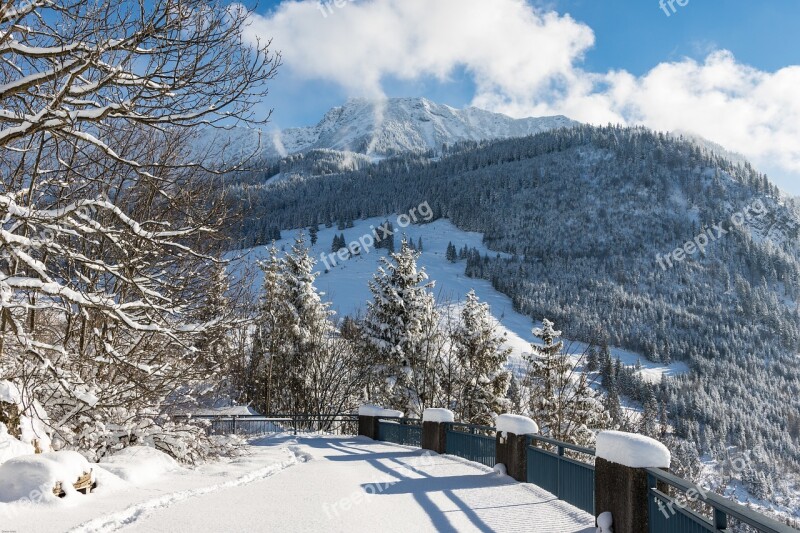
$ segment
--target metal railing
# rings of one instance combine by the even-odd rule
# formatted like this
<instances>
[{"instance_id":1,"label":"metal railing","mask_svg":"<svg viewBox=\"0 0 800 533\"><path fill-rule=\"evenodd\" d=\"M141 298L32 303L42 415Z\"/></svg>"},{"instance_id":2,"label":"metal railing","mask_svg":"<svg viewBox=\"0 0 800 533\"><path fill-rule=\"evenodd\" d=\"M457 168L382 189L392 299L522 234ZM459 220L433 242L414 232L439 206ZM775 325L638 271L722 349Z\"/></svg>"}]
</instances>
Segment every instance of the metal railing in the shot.
<instances>
[{"instance_id":1,"label":"metal railing","mask_svg":"<svg viewBox=\"0 0 800 533\"><path fill-rule=\"evenodd\" d=\"M589 457L592 462L595 456L595 450L566 443L537 435L530 435L527 450L527 481L547 490L559 498L588 513L595 514L594 504L595 486L595 468L592 463L578 460L565 455L565 451L571 451L571 455Z\"/></svg>"},{"instance_id":2,"label":"metal railing","mask_svg":"<svg viewBox=\"0 0 800 533\"><path fill-rule=\"evenodd\" d=\"M679 477L660 469L651 468L646 469L648 476L650 533L701 533L726 531L737 522L750 526L761 532L768 533L797 533L798 530L753 511L742 505L716 494L702 490L695 485ZM690 500L700 502L707 512L703 513L688 509L685 502Z\"/></svg>"},{"instance_id":3,"label":"metal railing","mask_svg":"<svg viewBox=\"0 0 800 533\"><path fill-rule=\"evenodd\" d=\"M449 423L447 427L446 444L446 453L452 455L483 464L489 467L494 467L496 463L496 431L495 427L458 423Z\"/></svg>"},{"instance_id":4,"label":"metal railing","mask_svg":"<svg viewBox=\"0 0 800 533\"><path fill-rule=\"evenodd\" d=\"M403 445L421 447L422 437L422 421L418 419L400 418L381 418L378 422L378 440Z\"/></svg>"},{"instance_id":5,"label":"metal railing","mask_svg":"<svg viewBox=\"0 0 800 533\"><path fill-rule=\"evenodd\" d=\"M177 416L177 419L207 421L206 432L211 435L234 435L252 436L287 433L295 435L302 434L353 435L358 434L358 416L347 414L321 414L317 415L302 414L298 415L207 415Z\"/></svg>"},{"instance_id":6,"label":"metal railing","mask_svg":"<svg viewBox=\"0 0 800 533\"><path fill-rule=\"evenodd\" d=\"M769 518L733 501L713 493L701 490L695 485L664 470L650 468L646 470L648 477L649 533L722 533L737 524L743 524L765 533L798 533L798 530ZM549 491L558 498L588 513L595 514L594 502L595 470L594 464L595 450L559 441L538 435L528 435L527 456L527 481ZM210 434L262 435L287 433L291 434L358 435L358 414L302 414L297 415L182 415L175 418L208 421L207 430ZM493 467L496 461L496 427L448 422L446 429L446 453ZM378 440L421 448L423 427L422 420L405 418L380 418L378 422ZM685 500L698 501L702 511L688 509Z\"/></svg>"}]
</instances>

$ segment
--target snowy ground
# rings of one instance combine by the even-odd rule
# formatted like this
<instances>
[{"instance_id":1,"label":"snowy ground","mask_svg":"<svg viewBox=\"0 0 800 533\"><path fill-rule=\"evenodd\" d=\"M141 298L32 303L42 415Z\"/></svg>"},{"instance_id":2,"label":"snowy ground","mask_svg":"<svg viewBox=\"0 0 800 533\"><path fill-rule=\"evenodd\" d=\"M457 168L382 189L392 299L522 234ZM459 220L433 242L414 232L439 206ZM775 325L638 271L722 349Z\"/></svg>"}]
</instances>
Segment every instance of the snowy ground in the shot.
<instances>
[{"instance_id":1,"label":"snowy ground","mask_svg":"<svg viewBox=\"0 0 800 533\"><path fill-rule=\"evenodd\" d=\"M482 234L461 231L444 218L427 224L411 225L404 229L399 229L397 215L355 221L353 228L342 230L320 226L318 241L312 249L312 256L318 261L317 268L320 272L317 284L339 316L362 314L371 296L368 285L379 264L379 258L386 255L385 250L375 250L336 264L327 258L330 268L327 273L321 257L329 255L334 236L344 233L346 242L357 241L387 220L391 220L396 230L395 245L398 249L403 233L416 244L422 237L423 249L419 264L425 268L429 278L436 283L434 291L440 304L459 303L472 288L481 300L490 304L493 314L507 334L508 344L513 350L509 361L512 367L520 364L522 354L530 351L530 343L535 340L530 330L536 325L530 318L515 311L510 298L494 289L489 281L465 276L465 261L450 263L445 256L448 243L452 242L459 251L466 243L468 248L477 248L482 254L497 255L482 243ZM641 359L643 377L653 382L659 382L663 373L672 376L687 372L689 367L680 362L667 365L651 362L632 352L612 347L612 354L629 367ZM283 240L276 242L279 248L290 249L297 232L292 231L283 231ZM246 251L249 263L266 257L266 247ZM576 353L582 353L586 345L575 342L569 348Z\"/></svg>"},{"instance_id":2,"label":"snowy ground","mask_svg":"<svg viewBox=\"0 0 800 533\"><path fill-rule=\"evenodd\" d=\"M51 507L33 509L17 503L0 507L2 530L33 532L89 532L126 531L135 532L258 531L313 532L319 531L376 532L475 531L592 532L593 518L532 485L520 484L481 465L448 456L426 455L420 450L372 441L361 437L315 438L274 437L255 442L248 457L191 471L181 469L139 486L100 488L92 496L80 496Z\"/></svg>"}]
</instances>

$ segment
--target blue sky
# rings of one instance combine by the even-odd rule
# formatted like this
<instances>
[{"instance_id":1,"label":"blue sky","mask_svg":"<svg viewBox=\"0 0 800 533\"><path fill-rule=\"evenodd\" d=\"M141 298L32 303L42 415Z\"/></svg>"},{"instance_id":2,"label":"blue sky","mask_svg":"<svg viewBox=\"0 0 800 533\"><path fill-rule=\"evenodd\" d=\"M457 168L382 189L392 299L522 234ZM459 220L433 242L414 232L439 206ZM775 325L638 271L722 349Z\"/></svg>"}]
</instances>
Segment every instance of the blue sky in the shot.
<instances>
[{"instance_id":1,"label":"blue sky","mask_svg":"<svg viewBox=\"0 0 800 533\"><path fill-rule=\"evenodd\" d=\"M683 8L674 0L674 12L668 17L657 0L535 0L526 4L520 0L346 0L323 15L316 0L280 3L273 0L259 4L252 35L275 38L274 45L284 53L284 65L265 104L274 109L273 128L315 124L325 111L352 96L421 96L457 107L475 105L514 116L564 114L583 122L641 124L657 129L685 131L701 135L751 158L785 189L800 194L800 97L794 96L800 83L800 57L800 3L796 0L690 0Z\"/></svg>"}]
</instances>

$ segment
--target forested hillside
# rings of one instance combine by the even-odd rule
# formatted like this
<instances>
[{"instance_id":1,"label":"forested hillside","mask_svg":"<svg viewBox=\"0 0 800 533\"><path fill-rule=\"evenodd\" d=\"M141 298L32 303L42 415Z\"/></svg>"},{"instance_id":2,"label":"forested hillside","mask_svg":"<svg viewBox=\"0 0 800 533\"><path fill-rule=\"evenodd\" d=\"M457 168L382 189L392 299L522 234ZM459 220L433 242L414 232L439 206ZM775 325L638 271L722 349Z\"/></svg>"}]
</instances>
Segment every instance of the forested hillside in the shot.
<instances>
[{"instance_id":1,"label":"forested hillside","mask_svg":"<svg viewBox=\"0 0 800 533\"><path fill-rule=\"evenodd\" d=\"M263 184L275 171L253 175L227 190L230 208L247 212L243 233L231 236L233 247L260 244L271 239L275 229L303 228L313 224L340 224L366 217L405 212L427 200L438 217L447 217L463 230L483 232L489 248L512 255L510 259L469 254L467 274L490 279L496 288L512 297L518 309L536 319L553 318L569 338L624 347L659 361L680 360L690 363L690 374L663 385L660 394L679 435L696 444L697 451L723 458L748 450L760 461L759 470L774 472L781 467L800 468L800 365L798 345L800 340L798 234L800 223L795 207L762 175L746 164L734 163L688 141L642 129L578 127L518 139L457 145L437 160L426 154L406 155L326 176L313 175ZM678 260L664 261L674 250L702 234L708 236L708 244Z\"/></svg>"}]
</instances>

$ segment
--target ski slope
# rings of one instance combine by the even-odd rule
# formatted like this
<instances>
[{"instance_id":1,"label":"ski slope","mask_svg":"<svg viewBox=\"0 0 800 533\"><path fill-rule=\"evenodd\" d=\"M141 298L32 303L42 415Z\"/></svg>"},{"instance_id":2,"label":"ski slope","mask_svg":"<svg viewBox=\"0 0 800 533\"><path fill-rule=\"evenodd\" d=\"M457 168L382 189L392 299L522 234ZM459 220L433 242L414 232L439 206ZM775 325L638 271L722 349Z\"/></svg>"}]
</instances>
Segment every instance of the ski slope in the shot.
<instances>
[{"instance_id":1,"label":"ski slope","mask_svg":"<svg viewBox=\"0 0 800 533\"><path fill-rule=\"evenodd\" d=\"M380 258L388 256L385 250L372 250L343 262L333 261L329 257L334 236L344 233L345 241L349 243L357 240L388 220L395 226L395 246L398 250L403 235L416 244L422 238L423 250L418 264L426 270L430 281L435 283L433 291L441 306L458 305L472 288L480 300L489 304L493 315L497 321L499 330L507 335L507 346L513 349L508 362L511 368L521 368L523 354L530 352L530 343L536 341L531 328L542 325L515 311L509 297L495 290L488 280L470 278L465 275L465 261L450 263L446 258L446 248L451 241L459 251L464 246L478 249L482 255L496 256L497 252L488 249L483 243L482 234L462 231L445 218L422 224L413 224L403 229L399 228L397 215L354 221L354 227L344 230L320 226L317 243L311 249L311 254L317 261L317 285L339 317L363 314L371 297L368 284L380 263ZM651 362L633 352L612 347L612 356L620 358L624 365L632 366L641 359L642 377L652 382L658 382L664 374L674 376L689 371L683 362L675 362L669 365ZM267 257L266 246L233 254L243 257L245 265ZM280 249L290 250L298 231L283 231L281 240L276 243ZM582 353L586 345L578 342L567 343L574 354ZM252 290L256 294L261 284L261 277L257 275ZM325 268L323 256L331 268Z\"/></svg>"}]
</instances>

